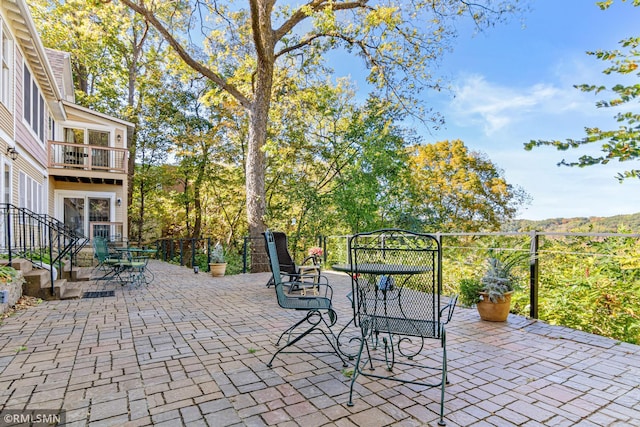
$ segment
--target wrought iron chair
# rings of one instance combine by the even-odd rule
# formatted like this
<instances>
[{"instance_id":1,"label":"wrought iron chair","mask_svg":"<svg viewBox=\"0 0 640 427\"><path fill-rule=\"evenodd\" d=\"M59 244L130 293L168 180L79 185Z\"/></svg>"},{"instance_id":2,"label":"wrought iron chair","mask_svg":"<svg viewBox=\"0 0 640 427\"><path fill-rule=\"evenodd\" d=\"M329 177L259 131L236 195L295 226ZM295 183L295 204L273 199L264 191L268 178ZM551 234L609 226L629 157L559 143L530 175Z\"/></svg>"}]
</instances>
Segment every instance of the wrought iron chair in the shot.
<instances>
[{"instance_id":1,"label":"wrought iron chair","mask_svg":"<svg viewBox=\"0 0 640 427\"><path fill-rule=\"evenodd\" d=\"M348 366L336 347L336 337L331 328L337 322L337 315L332 306L332 297L333 291L326 277L317 275L317 286L322 290L321 295L305 296L291 295L284 292L284 286L291 286L305 278L300 275L290 274L290 282L283 282L274 233L268 230L264 234L278 303L281 308L300 311L305 313L304 317L282 333L277 340L276 348L286 335L286 344L275 352L266 366L271 367L276 356L281 353L336 354L340 359L344 367ZM302 350L291 350L290 347L295 345L303 338L314 332L321 333L331 347L332 351Z\"/></svg>"},{"instance_id":2,"label":"wrought iron chair","mask_svg":"<svg viewBox=\"0 0 640 427\"><path fill-rule=\"evenodd\" d=\"M439 240L433 236L394 229L388 229L354 235L349 241L351 265L353 310L355 324L360 329L360 336L356 338L359 343L354 372L351 381L348 406L353 406L352 398L355 384L359 375L440 389L440 414L439 425L445 425L444 416L445 385L447 381L447 365L445 324L450 321L457 301L457 295L446 300L441 295L442 290L441 249ZM435 350L428 345L428 340L439 342L442 352L440 357L437 352L428 358L420 354ZM388 373L384 375L374 372L374 361L384 362ZM368 363L369 371L363 370Z\"/></svg>"},{"instance_id":3,"label":"wrought iron chair","mask_svg":"<svg viewBox=\"0 0 640 427\"><path fill-rule=\"evenodd\" d=\"M119 256L110 252L107 242L104 238L95 236L92 241L94 256L97 262L94 272L102 272L104 276L99 278L104 279L114 272L118 264L121 260Z\"/></svg>"},{"instance_id":4,"label":"wrought iron chair","mask_svg":"<svg viewBox=\"0 0 640 427\"><path fill-rule=\"evenodd\" d=\"M277 255L278 255L279 265L281 274L289 277L288 283L290 283L288 291L291 292L297 290L301 290L303 294L306 294L307 290L311 289L313 293L317 295L317 285L321 272L321 268L317 258L314 254L305 258L300 265L296 264L288 250L288 240L285 233L273 231L272 233L274 237ZM267 284L268 287L274 284L272 277ZM312 283L312 285L307 285L304 283Z\"/></svg>"}]
</instances>

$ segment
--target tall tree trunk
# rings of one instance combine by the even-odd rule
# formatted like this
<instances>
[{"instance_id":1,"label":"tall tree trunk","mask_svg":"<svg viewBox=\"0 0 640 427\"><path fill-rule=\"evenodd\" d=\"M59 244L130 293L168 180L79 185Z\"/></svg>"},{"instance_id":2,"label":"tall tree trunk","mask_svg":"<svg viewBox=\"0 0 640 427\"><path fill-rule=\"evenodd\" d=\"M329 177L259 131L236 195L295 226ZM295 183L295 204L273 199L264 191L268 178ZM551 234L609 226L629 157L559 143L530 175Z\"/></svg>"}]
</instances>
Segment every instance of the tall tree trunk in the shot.
<instances>
[{"instance_id":1,"label":"tall tree trunk","mask_svg":"<svg viewBox=\"0 0 640 427\"><path fill-rule=\"evenodd\" d=\"M142 241L143 235L143 230L145 211L145 188L144 181L141 181L139 186L140 196L140 203L138 217L138 222L139 226L138 227L137 244L140 245Z\"/></svg>"},{"instance_id":2,"label":"tall tree trunk","mask_svg":"<svg viewBox=\"0 0 640 427\"><path fill-rule=\"evenodd\" d=\"M197 239L201 237L202 227L202 210L201 193L201 189L203 178L205 166L204 162L201 162L201 166L198 172L198 175L194 183L194 213L195 217L193 231L191 235L192 238Z\"/></svg>"},{"instance_id":3,"label":"tall tree trunk","mask_svg":"<svg viewBox=\"0 0 640 427\"><path fill-rule=\"evenodd\" d=\"M266 206L265 170L266 166L264 148L267 138L267 128L272 91L275 56L274 52L275 36L271 24L271 13L274 2L267 0L250 0L252 35L256 49L257 58L255 78L255 87L250 109L249 136L246 170L247 219L251 241L252 272L269 271L268 264L262 233L266 230L265 216Z\"/></svg>"},{"instance_id":4,"label":"tall tree trunk","mask_svg":"<svg viewBox=\"0 0 640 427\"><path fill-rule=\"evenodd\" d=\"M267 138L267 128L270 104L273 74L273 58L271 54L270 60L259 61L254 98L250 112L249 135L246 166L246 200L249 235L251 239L251 272L269 271L267 258L262 234L266 229L265 217L266 207L265 170L266 166L265 155L263 148Z\"/></svg>"}]
</instances>

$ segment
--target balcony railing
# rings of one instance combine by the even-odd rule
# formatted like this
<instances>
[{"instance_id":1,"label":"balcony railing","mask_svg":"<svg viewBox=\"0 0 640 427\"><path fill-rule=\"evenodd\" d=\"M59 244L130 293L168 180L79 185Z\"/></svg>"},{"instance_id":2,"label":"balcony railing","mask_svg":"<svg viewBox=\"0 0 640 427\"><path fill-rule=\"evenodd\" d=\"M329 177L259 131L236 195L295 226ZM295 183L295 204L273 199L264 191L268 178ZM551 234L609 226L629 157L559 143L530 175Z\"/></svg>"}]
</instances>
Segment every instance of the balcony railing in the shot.
<instances>
[{"instance_id":1,"label":"balcony railing","mask_svg":"<svg viewBox=\"0 0 640 427\"><path fill-rule=\"evenodd\" d=\"M78 169L96 171L102 171L118 173L127 173L127 166L128 150L124 148L107 147L91 145L49 141L49 168Z\"/></svg>"},{"instance_id":2,"label":"balcony railing","mask_svg":"<svg viewBox=\"0 0 640 427\"><path fill-rule=\"evenodd\" d=\"M105 239L109 242L118 244L123 242L124 235L123 234L123 222L106 222L90 221L89 225L90 229L89 234L91 241L95 237L101 237Z\"/></svg>"}]
</instances>

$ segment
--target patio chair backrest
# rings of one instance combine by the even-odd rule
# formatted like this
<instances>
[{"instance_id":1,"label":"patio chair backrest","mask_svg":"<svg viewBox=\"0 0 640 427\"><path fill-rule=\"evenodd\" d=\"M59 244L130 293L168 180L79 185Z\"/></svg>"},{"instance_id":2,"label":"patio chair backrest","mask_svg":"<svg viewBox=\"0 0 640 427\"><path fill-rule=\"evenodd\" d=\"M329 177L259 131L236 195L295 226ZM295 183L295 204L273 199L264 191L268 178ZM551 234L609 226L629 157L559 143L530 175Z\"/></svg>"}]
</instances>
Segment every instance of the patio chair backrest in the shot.
<instances>
[{"instance_id":1,"label":"patio chair backrest","mask_svg":"<svg viewBox=\"0 0 640 427\"><path fill-rule=\"evenodd\" d=\"M274 231L272 233L274 240L278 261L279 267L281 273L297 274L298 273L296 265L288 249L288 238L284 232L280 232Z\"/></svg>"},{"instance_id":2,"label":"patio chair backrest","mask_svg":"<svg viewBox=\"0 0 640 427\"><path fill-rule=\"evenodd\" d=\"M283 289L283 284L280 266L279 255L276 245L275 233L267 230L264 234L267 252L273 277L273 283L274 283L278 301L281 306L284 304L287 299L286 295Z\"/></svg>"},{"instance_id":3,"label":"patio chair backrest","mask_svg":"<svg viewBox=\"0 0 640 427\"><path fill-rule=\"evenodd\" d=\"M98 262L103 262L109 258L110 254L108 248L107 242L104 238L95 236L92 243L94 251L94 255Z\"/></svg>"},{"instance_id":4,"label":"patio chair backrest","mask_svg":"<svg viewBox=\"0 0 640 427\"><path fill-rule=\"evenodd\" d=\"M441 331L441 255L439 242L434 236L393 229L358 234L349 239L352 264L352 289L354 297L354 317L360 325L368 325L377 331L400 335L416 336L426 338L439 338Z\"/></svg>"}]
</instances>

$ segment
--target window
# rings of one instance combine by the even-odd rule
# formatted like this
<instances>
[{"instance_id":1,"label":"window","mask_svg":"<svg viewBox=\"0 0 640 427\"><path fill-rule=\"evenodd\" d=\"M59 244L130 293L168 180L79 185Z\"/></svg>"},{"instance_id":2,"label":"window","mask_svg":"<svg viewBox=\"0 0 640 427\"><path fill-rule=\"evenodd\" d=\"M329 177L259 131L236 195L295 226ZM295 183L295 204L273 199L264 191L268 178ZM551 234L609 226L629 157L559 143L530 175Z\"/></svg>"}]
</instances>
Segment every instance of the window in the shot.
<instances>
[{"instance_id":1,"label":"window","mask_svg":"<svg viewBox=\"0 0 640 427\"><path fill-rule=\"evenodd\" d=\"M28 69L25 64L24 70L23 93L23 101L24 119L29 123L31 123L31 75Z\"/></svg>"},{"instance_id":2,"label":"window","mask_svg":"<svg viewBox=\"0 0 640 427\"><path fill-rule=\"evenodd\" d=\"M11 165L7 162L3 162L3 175L2 180L3 178L2 187L3 195L2 199L3 203L11 203Z\"/></svg>"},{"instance_id":3,"label":"window","mask_svg":"<svg viewBox=\"0 0 640 427\"><path fill-rule=\"evenodd\" d=\"M0 20L0 101L8 108L10 108L12 81L11 77L12 63L12 42L5 27Z\"/></svg>"},{"instance_id":4,"label":"window","mask_svg":"<svg viewBox=\"0 0 640 427\"><path fill-rule=\"evenodd\" d=\"M19 187L18 191L19 195L19 207L28 209L36 213L42 213L43 206L42 202L43 198L42 189L42 185L23 172L19 172Z\"/></svg>"},{"instance_id":5,"label":"window","mask_svg":"<svg viewBox=\"0 0 640 427\"><path fill-rule=\"evenodd\" d=\"M44 143L46 138L46 134L45 119L49 117L46 109L46 105L37 85L25 62L24 67L23 104L24 118L41 142Z\"/></svg>"}]
</instances>

